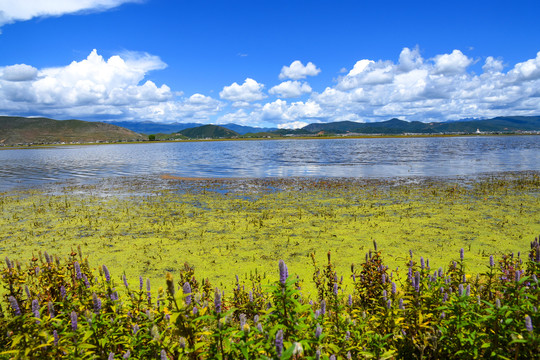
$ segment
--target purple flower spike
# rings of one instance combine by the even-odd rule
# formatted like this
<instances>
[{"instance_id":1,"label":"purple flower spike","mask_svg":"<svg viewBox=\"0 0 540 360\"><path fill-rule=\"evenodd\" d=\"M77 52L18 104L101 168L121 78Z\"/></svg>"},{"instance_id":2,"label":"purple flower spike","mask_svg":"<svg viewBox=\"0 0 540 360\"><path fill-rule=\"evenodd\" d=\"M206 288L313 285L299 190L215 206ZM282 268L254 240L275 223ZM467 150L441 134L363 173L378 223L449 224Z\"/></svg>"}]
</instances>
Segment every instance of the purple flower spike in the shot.
<instances>
[{"instance_id":1,"label":"purple flower spike","mask_svg":"<svg viewBox=\"0 0 540 360\"><path fill-rule=\"evenodd\" d=\"M59 340L59 336L56 329L55 331L54 329L53 334L54 342L54 346L57 347L58 345Z\"/></svg>"},{"instance_id":2,"label":"purple flower spike","mask_svg":"<svg viewBox=\"0 0 540 360\"><path fill-rule=\"evenodd\" d=\"M490 255L490 267L494 267L495 265L494 259L493 255Z\"/></svg>"},{"instance_id":3,"label":"purple flower spike","mask_svg":"<svg viewBox=\"0 0 540 360\"><path fill-rule=\"evenodd\" d=\"M425 266L425 261L423 257L420 258L421 269L424 270Z\"/></svg>"},{"instance_id":4,"label":"purple flower spike","mask_svg":"<svg viewBox=\"0 0 540 360\"><path fill-rule=\"evenodd\" d=\"M66 296L67 295L65 287L63 285L60 287L60 291L62 299L64 299Z\"/></svg>"},{"instance_id":5,"label":"purple flower spike","mask_svg":"<svg viewBox=\"0 0 540 360\"><path fill-rule=\"evenodd\" d=\"M221 292L216 287L214 303L216 313L221 313L221 304L222 306Z\"/></svg>"},{"instance_id":6,"label":"purple flower spike","mask_svg":"<svg viewBox=\"0 0 540 360\"><path fill-rule=\"evenodd\" d=\"M94 313L97 314L100 312L102 303L101 302L101 301L97 296L95 292L94 292L92 297L93 299L93 303Z\"/></svg>"},{"instance_id":7,"label":"purple flower spike","mask_svg":"<svg viewBox=\"0 0 540 360\"><path fill-rule=\"evenodd\" d=\"M460 297L464 295L464 289L463 284L459 284L458 293Z\"/></svg>"},{"instance_id":8,"label":"purple flower spike","mask_svg":"<svg viewBox=\"0 0 540 360\"><path fill-rule=\"evenodd\" d=\"M333 292L336 297L338 294L338 284L336 283L334 283Z\"/></svg>"},{"instance_id":9,"label":"purple flower spike","mask_svg":"<svg viewBox=\"0 0 540 360\"><path fill-rule=\"evenodd\" d=\"M161 360L167 360L168 358L164 349L162 349L161 352L160 357L161 355Z\"/></svg>"},{"instance_id":10,"label":"purple flower spike","mask_svg":"<svg viewBox=\"0 0 540 360\"><path fill-rule=\"evenodd\" d=\"M525 315L525 326L528 332L533 332L533 328L532 321L529 315Z\"/></svg>"},{"instance_id":11,"label":"purple flower spike","mask_svg":"<svg viewBox=\"0 0 540 360\"><path fill-rule=\"evenodd\" d=\"M348 306L351 307L352 307L353 302L352 300L352 296L353 295L349 294L348 299Z\"/></svg>"},{"instance_id":12,"label":"purple flower spike","mask_svg":"<svg viewBox=\"0 0 540 360\"><path fill-rule=\"evenodd\" d=\"M460 250L460 260L463 261L464 259L464 250L462 247Z\"/></svg>"},{"instance_id":13,"label":"purple flower spike","mask_svg":"<svg viewBox=\"0 0 540 360\"><path fill-rule=\"evenodd\" d=\"M286 265L284 261L283 260L279 260L279 265L280 279L280 283L284 286L288 277L288 270Z\"/></svg>"},{"instance_id":14,"label":"purple flower spike","mask_svg":"<svg viewBox=\"0 0 540 360\"><path fill-rule=\"evenodd\" d=\"M397 291L397 287L395 283L393 282L392 281L391 287L391 291L392 295L396 295Z\"/></svg>"},{"instance_id":15,"label":"purple flower spike","mask_svg":"<svg viewBox=\"0 0 540 360\"><path fill-rule=\"evenodd\" d=\"M32 312L35 318L40 318L40 312L39 301L36 299L35 298L32 302Z\"/></svg>"},{"instance_id":16,"label":"purple flower spike","mask_svg":"<svg viewBox=\"0 0 540 360\"><path fill-rule=\"evenodd\" d=\"M78 320L77 313L74 311L72 311L71 316L71 326L73 331L76 331L77 329L77 318Z\"/></svg>"},{"instance_id":17,"label":"purple flower spike","mask_svg":"<svg viewBox=\"0 0 540 360\"><path fill-rule=\"evenodd\" d=\"M21 314L21 312L17 301L15 297L11 296L10 295L8 299L9 301L11 306L16 316L20 316Z\"/></svg>"},{"instance_id":18,"label":"purple flower spike","mask_svg":"<svg viewBox=\"0 0 540 360\"><path fill-rule=\"evenodd\" d=\"M183 293L187 295L185 298L185 301L188 306L191 302L192 298L192 296L188 294L191 294L192 290L190 285L189 282L185 282L183 286Z\"/></svg>"},{"instance_id":19,"label":"purple flower spike","mask_svg":"<svg viewBox=\"0 0 540 360\"><path fill-rule=\"evenodd\" d=\"M471 287L470 289L470 284L468 284L466 288L466 296L469 297L470 295Z\"/></svg>"},{"instance_id":20,"label":"purple flower spike","mask_svg":"<svg viewBox=\"0 0 540 360\"><path fill-rule=\"evenodd\" d=\"M320 311L321 315L325 315L326 311L326 302L323 298L323 300L321 300L320 305Z\"/></svg>"},{"instance_id":21,"label":"purple flower spike","mask_svg":"<svg viewBox=\"0 0 540 360\"><path fill-rule=\"evenodd\" d=\"M76 274L76 278L78 279L82 279L82 275L79 263L75 261L74 266Z\"/></svg>"},{"instance_id":22,"label":"purple flower spike","mask_svg":"<svg viewBox=\"0 0 540 360\"><path fill-rule=\"evenodd\" d=\"M110 283L111 280L109 271L106 265L103 265L102 267L105 278L108 283Z\"/></svg>"},{"instance_id":23,"label":"purple flower spike","mask_svg":"<svg viewBox=\"0 0 540 360\"><path fill-rule=\"evenodd\" d=\"M282 354L283 348L283 331L280 329L276 334L275 343L276 351L278 358L280 358Z\"/></svg>"},{"instance_id":24,"label":"purple flower spike","mask_svg":"<svg viewBox=\"0 0 540 360\"><path fill-rule=\"evenodd\" d=\"M108 358L108 360L114 360L115 353L114 352L110 352Z\"/></svg>"},{"instance_id":25,"label":"purple flower spike","mask_svg":"<svg viewBox=\"0 0 540 360\"><path fill-rule=\"evenodd\" d=\"M400 298L399 301L399 309L401 310L405 310L404 304L403 302L403 298Z\"/></svg>"},{"instance_id":26,"label":"purple flower spike","mask_svg":"<svg viewBox=\"0 0 540 360\"><path fill-rule=\"evenodd\" d=\"M392 300L390 298L387 302L387 308L390 309L391 309L392 304Z\"/></svg>"},{"instance_id":27,"label":"purple flower spike","mask_svg":"<svg viewBox=\"0 0 540 360\"><path fill-rule=\"evenodd\" d=\"M315 338L318 339L319 339L322 334L322 328L318 325L317 325L315 333Z\"/></svg>"}]
</instances>

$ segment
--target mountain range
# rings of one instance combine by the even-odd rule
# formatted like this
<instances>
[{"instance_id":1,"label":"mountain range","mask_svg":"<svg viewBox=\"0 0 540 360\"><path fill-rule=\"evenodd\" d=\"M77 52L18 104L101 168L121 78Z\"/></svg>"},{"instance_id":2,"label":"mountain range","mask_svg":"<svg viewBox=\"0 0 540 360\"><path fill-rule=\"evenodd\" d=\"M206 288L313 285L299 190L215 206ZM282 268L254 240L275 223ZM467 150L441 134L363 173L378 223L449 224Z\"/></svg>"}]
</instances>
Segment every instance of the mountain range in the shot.
<instances>
[{"instance_id":1,"label":"mountain range","mask_svg":"<svg viewBox=\"0 0 540 360\"><path fill-rule=\"evenodd\" d=\"M492 133L540 132L540 116L515 116L499 117L483 120L467 120L425 123L417 121L410 122L393 118L387 121L367 123L344 121L325 123L312 123L300 129L290 130L284 129L261 128L230 124L219 126L194 123L159 124L148 122L113 122L109 123L74 120L56 120L45 118L32 118L0 116L0 145L27 144L36 144L98 142L140 141L149 139L148 133L157 133L156 139L186 139L268 137L293 136L376 134L398 135L403 134L448 134L453 133L464 134L477 132Z\"/></svg>"}]
</instances>

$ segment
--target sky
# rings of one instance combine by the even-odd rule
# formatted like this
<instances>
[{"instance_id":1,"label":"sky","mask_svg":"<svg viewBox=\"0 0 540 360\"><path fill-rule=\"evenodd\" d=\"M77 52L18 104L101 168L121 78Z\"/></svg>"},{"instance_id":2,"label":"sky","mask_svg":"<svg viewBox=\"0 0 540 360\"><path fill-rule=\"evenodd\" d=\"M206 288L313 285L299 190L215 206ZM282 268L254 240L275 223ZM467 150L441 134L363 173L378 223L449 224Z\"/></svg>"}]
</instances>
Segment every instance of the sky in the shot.
<instances>
[{"instance_id":1,"label":"sky","mask_svg":"<svg viewBox=\"0 0 540 360\"><path fill-rule=\"evenodd\" d=\"M253 0L249 1L119 0L0 0L0 115L23 116L43 116L60 119L147 121L170 123L236 124L263 127L296 128L315 122L343 121L374 122L393 118L427 122L515 115L540 115L540 0L490 1L433 1Z\"/></svg>"}]
</instances>

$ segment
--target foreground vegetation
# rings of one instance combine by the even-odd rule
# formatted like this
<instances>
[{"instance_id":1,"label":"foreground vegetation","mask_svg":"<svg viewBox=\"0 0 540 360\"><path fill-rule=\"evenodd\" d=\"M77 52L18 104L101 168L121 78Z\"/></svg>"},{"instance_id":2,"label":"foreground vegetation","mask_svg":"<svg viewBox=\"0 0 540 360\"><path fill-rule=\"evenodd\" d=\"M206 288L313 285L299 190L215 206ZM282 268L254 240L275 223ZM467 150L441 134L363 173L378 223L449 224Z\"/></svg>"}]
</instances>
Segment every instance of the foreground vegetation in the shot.
<instances>
[{"instance_id":1,"label":"foreground vegetation","mask_svg":"<svg viewBox=\"0 0 540 360\"><path fill-rule=\"evenodd\" d=\"M225 293L207 280L198 280L191 266L185 264L175 281L170 273L157 291L141 277L138 286L131 287L125 277L112 276L105 264L93 270L78 249L65 259L40 254L24 264L6 258L1 280L6 290L0 316L0 357L50 359L54 358L229 359L271 358L276 359L339 359L364 358L387 359L462 359L483 358L506 359L534 359L540 355L539 306L540 247L537 237L526 254L507 254L497 260L491 257L482 274L474 275L467 271L467 253L463 250L446 268L432 269L429 260L410 252L404 264L406 270L398 273L390 271L375 243L362 262L351 268L348 274L337 273L329 252L325 266L319 266L313 256L312 278L317 294L313 299L304 295L302 279L289 274L286 264L280 259L278 271L267 284L256 273L245 279L237 279L233 291ZM353 286L348 290L343 277L351 277Z\"/></svg>"}]
</instances>

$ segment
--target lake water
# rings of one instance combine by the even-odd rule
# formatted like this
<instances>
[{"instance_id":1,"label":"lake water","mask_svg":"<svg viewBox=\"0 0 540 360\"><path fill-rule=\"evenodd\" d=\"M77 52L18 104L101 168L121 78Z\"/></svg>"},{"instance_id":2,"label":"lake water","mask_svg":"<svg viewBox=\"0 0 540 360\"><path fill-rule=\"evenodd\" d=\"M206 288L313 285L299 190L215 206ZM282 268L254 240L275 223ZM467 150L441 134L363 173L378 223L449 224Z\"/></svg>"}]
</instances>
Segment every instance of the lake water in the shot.
<instances>
[{"instance_id":1,"label":"lake water","mask_svg":"<svg viewBox=\"0 0 540 360\"><path fill-rule=\"evenodd\" d=\"M512 171L540 171L540 136L525 136L432 137L422 138L395 138L288 140L187 142L70 146L6 150L0 151L0 192L20 187L34 187L65 180L85 184L103 178L140 175L157 176L164 174L185 177L236 178L307 177L386 178L420 176L427 177L436 176L443 177L466 176Z\"/></svg>"}]
</instances>

